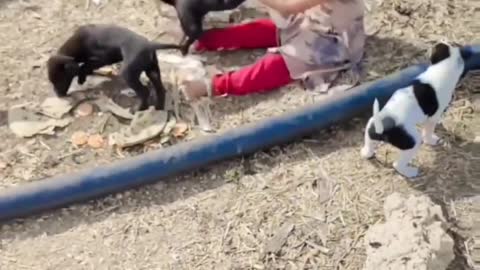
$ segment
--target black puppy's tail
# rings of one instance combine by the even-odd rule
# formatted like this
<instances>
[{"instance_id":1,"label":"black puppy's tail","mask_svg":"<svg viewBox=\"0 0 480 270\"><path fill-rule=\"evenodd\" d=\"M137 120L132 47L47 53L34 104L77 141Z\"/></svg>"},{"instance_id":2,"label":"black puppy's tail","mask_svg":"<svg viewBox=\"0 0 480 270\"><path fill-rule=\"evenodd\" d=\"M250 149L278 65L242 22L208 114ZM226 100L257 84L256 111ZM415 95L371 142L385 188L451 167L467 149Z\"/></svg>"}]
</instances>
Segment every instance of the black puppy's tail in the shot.
<instances>
[{"instance_id":1,"label":"black puppy's tail","mask_svg":"<svg viewBox=\"0 0 480 270\"><path fill-rule=\"evenodd\" d=\"M177 44L167 44L155 42L151 42L150 47L153 50L171 49L181 49L181 46Z\"/></svg>"}]
</instances>

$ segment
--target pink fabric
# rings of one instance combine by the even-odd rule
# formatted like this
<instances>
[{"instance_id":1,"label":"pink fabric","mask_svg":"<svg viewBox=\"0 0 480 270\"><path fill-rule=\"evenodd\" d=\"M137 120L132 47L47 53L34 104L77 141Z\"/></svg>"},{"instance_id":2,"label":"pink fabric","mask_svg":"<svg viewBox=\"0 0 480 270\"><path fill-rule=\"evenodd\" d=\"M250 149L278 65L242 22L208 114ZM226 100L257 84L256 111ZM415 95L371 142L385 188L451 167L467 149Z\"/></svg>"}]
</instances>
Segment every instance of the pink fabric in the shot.
<instances>
[{"instance_id":1,"label":"pink fabric","mask_svg":"<svg viewBox=\"0 0 480 270\"><path fill-rule=\"evenodd\" d=\"M245 95L273 90L283 86L293 81L290 76L289 71L281 54L267 54L255 63L239 70L222 74L216 75L212 78L213 95L217 96L226 95ZM262 19L243 24L230 26L226 28L214 29L207 31L196 43L195 48L197 51L210 50L224 50L265 48L278 46L277 31L275 24L270 19Z\"/></svg>"},{"instance_id":2,"label":"pink fabric","mask_svg":"<svg viewBox=\"0 0 480 270\"><path fill-rule=\"evenodd\" d=\"M214 95L244 95L275 90L292 82L293 80L290 75L282 55L278 54L267 54L252 65L248 66L236 71L214 76L212 83L214 91Z\"/></svg>"},{"instance_id":3,"label":"pink fabric","mask_svg":"<svg viewBox=\"0 0 480 270\"><path fill-rule=\"evenodd\" d=\"M243 24L235 25L224 28L220 28L212 29L204 33L201 37L195 44L195 50L200 51L232 50L237 49L252 49L274 47L278 47L277 29L274 23L269 19L261 19L255 21Z\"/></svg>"}]
</instances>

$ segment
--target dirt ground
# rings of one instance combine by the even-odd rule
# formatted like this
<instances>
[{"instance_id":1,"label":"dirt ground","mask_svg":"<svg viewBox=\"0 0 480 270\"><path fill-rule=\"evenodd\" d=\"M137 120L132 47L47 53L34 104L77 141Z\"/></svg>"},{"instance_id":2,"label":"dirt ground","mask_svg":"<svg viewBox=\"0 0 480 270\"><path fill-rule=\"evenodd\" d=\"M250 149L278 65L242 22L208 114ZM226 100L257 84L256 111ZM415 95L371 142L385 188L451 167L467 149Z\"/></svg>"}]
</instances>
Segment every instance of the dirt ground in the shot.
<instances>
[{"instance_id":1,"label":"dirt ground","mask_svg":"<svg viewBox=\"0 0 480 270\"><path fill-rule=\"evenodd\" d=\"M397 153L388 147L380 148L376 161L365 161L359 158L365 116L291 144L281 146L240 159L223 162L186 175L150 186L26 219L0 225L0 269L335 269L361 269L365 258L363 236L369 225L382 221L383 198L395 191L412 194L425 193L443 206L451 224L450 233L456 238L457 256L450 269L474 269L475 262L480 266L480 119L479 76L471 73L460 86L455 100L438 132L445 140L444 145L432 148L425 145L416 161L424 173L415 183L409 183L395 173L390 165ZM0 189L56 175L109 163L122 158L139 154L162 146L157 142L119 152L107 147L97 150L73 147L69 139L76 129L95 133L104 119L97 115L80 118L53 136L38 136L28 139L17 138L8 128L7 111L10 106L27 102L38 102L53 94L46 78L45 61L75 26L91 22L111 22L128 27L153 39L165 28L171 31L161 39L175 42L179 37L178 23L171 9L164 8L170 16L160 16L152 0L124 1L109 1L99 8L93 4L86 10L84 0L61 1L57 0L17 1L3 0L0 4L0 68L0 140ZM369 34L364 81L375 79L417 62L423 61L432 42L444 38L465 44L479 44L480 10L475 0L396 0L377 3L369 13L367 22ZM212 109L216 125L220 131L283 113L314 101L311 93L293 85L272 93L239 98L227 98L216 101ZM263 51L208 54L208 62L217 64L220 69L234 68L254 61ZM114 121L104 129L105 136L120 124ZM251 10L240 14L237 19L245 18Z\"/></svg>"}]
</instances>

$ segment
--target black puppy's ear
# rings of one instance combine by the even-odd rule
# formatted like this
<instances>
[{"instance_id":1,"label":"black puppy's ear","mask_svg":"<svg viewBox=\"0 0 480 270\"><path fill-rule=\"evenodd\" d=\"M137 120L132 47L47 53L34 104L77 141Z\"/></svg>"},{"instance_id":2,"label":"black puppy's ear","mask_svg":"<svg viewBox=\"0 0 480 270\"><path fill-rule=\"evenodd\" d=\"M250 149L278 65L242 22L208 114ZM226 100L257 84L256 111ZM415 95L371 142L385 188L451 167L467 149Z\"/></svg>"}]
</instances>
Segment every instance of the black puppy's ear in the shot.
<instances>
[{"instance_id":1,"label":"black puppy's ear","mask_svg":"<svg viewBox=\"0 0 480 270\"><path fill-rule=\"evenodd\" d=\"M51 56L48 61L48 65L51 66L56 66L58 67L63 66L65 69L70 68L70 64L75 63L74 58L69 56L61 55L56 54L56 55Z\"/></svg>"},{"instance_id":2,"label":"black puppy's ear","mask_svg":"<svg viewBox=\"0 0 480 270\"><path fill-rule=\"evenodd\" d=\"M433 47L432 52L430 58L431 64L435 64L444 60L450 57L450 48L447 44L443 43L438 43Z\"/></svg>"}]
</instances>

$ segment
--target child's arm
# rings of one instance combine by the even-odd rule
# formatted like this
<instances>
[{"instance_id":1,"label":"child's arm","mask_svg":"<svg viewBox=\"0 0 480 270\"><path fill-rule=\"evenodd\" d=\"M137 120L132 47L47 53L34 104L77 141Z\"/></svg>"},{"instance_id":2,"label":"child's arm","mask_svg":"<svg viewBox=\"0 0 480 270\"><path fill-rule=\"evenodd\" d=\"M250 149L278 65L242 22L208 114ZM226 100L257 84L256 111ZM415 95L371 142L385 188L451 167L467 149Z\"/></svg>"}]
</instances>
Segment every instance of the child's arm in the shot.
<instances>
[{"instance_id":1,"label":"child's arm","mask_svg":"<svg viewBox=\"0 0 480 270\"><path fill-rule=\"evenodd\" d=\"M317 5L330 1L331 0L258 0L267 6L275 10L284 16L288 16L289 15L299 13Z\"/></svg>"}]
</instances>

